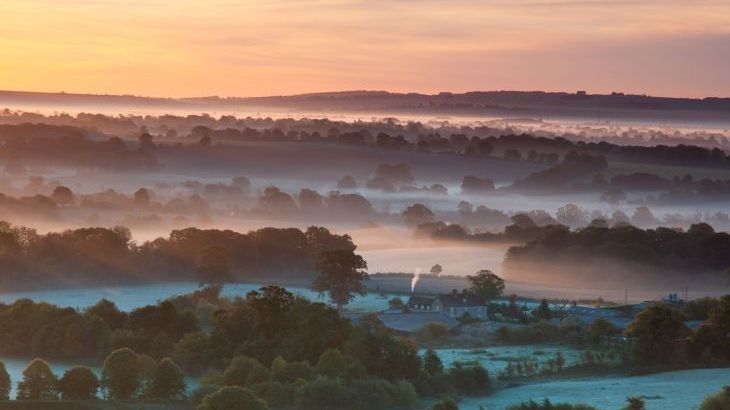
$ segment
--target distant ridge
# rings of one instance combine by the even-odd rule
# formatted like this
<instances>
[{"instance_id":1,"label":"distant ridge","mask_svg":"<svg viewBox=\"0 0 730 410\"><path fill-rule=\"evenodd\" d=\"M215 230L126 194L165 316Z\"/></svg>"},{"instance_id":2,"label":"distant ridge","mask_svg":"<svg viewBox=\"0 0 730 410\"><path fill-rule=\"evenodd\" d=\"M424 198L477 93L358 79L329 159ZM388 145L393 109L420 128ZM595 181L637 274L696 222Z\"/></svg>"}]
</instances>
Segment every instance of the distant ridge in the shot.
<instances>
[{"instance_id":1,"label":"distant ridge","mask_svg":"<svg viewBox=\"0 0 730 410\"><path fill-rule=\"evenodd\" d=\"M243 97L221 97L215 96L180 98L171 98L122 95L28 92L24 91L0 91L0 107L12 108L24 105L56 106L60 109L70 109L77 106L110 106L131 107L182 108L200 111L222 109L278 109L311 112L366 112L386 114L475 115L509 115L551 117L580 117L598 119L625 118L643 118L659 120L713 120L730 122L730 98L709 97L700 99L635 95L619 93L606 94L530 91L477 91L462 93L443 92L438 94L394 93L383 91L353 90L355 91L323 92L283 96Z\"/></svg>"}]
</instances>

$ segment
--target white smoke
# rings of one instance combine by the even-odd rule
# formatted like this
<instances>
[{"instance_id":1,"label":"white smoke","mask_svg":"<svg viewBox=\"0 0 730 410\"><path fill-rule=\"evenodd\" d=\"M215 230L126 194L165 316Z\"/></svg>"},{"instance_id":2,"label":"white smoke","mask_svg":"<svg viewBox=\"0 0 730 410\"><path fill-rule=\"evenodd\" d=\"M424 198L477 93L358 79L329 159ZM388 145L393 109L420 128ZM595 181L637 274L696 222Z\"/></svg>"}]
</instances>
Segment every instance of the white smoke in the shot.
<instances>
[{"instance_id":1,"label":"white smoke","mask_svg":"<svg viewBox=\"0 0 730 410\"><path fill-rule=\"evenodd\" d=\"M413 293L415 289L416 284L419 282L421 273L421 269L420 268L416 268L414 275L411 281L411 292Z\"/></svg>"}]
</instances>

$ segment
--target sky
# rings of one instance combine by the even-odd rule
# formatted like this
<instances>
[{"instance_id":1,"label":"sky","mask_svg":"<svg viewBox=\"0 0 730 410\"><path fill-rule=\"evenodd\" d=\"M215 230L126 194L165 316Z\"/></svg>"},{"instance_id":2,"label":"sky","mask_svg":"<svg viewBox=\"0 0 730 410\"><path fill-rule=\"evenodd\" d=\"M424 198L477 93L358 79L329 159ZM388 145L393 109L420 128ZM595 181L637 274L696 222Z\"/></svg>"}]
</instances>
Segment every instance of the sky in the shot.
<instances>
[{"instance_id":1,"label":"sky","mask_svg":"<svg viewBox=\"0 0 730 410\"><path fill-rule=\"evenodd\" d=\"M360 90L435 93L442 91L506 90L585 91L593 93L623 92L665 96L730 97L730 0L336 0L22 0L0 0L0 89L180 97L191 96L246 96L283 95L323 91Z\"/></svg>"}]
</instances>

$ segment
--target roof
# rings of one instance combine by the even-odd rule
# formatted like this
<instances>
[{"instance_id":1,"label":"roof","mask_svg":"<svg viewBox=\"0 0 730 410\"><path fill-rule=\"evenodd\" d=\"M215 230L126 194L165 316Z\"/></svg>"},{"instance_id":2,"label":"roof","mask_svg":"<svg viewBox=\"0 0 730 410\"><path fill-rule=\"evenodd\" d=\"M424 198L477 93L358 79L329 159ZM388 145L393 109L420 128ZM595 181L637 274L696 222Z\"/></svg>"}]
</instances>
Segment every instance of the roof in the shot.
<instances>
[{"instance_id":1,"label":"roof","mask_svg":"<svg viewBox=\"0 0 730 410\"><path fill-rule=\"evenodd\" d=\"M380 312L377 316L386 327L393 330L401 332L410 333L420 330L429 323L440 323L445 325L451 330L457 327L460 323L455 319L442 313L436 312L412 313L400 313Z\"/></svg>"},{"instance_id":2,"label":"roof","mask_svg":"<svg viewBox=\"0 0 730 410\"><path fill-rule=\"evenodd\" d=\"M436 298L431 297L419 296L411 296L406 304L410 306L418 304L419 305L430 305L436 301Z\"/></svg>"},{"instance_id":3,"label":"roof","mask_svg":"<svg viewBox=\"0 0 730 410\"><path fill-rule=\"evenodd\" d=\"M463 307L486 306L486 304L480 296L474 295L470 293L452 293L448 294L440 294L437 299L443 304L444 308L451 307Z\"/></svg>"}]
</instances>

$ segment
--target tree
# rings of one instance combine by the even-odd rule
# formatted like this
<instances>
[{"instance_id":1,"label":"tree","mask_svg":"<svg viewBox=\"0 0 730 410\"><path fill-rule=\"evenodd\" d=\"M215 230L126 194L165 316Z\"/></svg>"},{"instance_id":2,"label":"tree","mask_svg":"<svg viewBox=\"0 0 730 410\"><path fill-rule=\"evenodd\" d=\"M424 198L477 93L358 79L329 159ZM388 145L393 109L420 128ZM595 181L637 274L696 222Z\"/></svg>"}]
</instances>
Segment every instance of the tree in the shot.
<instances>
[{"instance_id":1,"label":"tree","mask_svg":"<svg viewBox=\"0 0 730 410\"><path fill-rule=\"evenodd\" d=\"M436 264L432 266L430 270L430 273L437 276L441 274L443 270L442 266L440 264Z\"/></svg>"},{"instance_id":2,"label":"tree","mask_svg":"<svg viewBox=\"0 0 730 410\"><path fill-rule=\"evenodd\" d=\"M470 284L470 288L471 292L483 298L488 301L496 298L500 296L504 290L505 286L504 280L489 270L482 270L473 275L466 276Z\"/></svg>"},{"instance_id":3,"label":"tree","mask_svg":"<svg viewBox=\"0 0 730 410\"><path fill-rule=\"evenodd\" d=\"M417 203L405 209L402 214L406 225L409 227L414 227L421 224L433 222L434 216L433 212L429 208L422 204Z\"/></svg>"},{"instance_id":4,"label":"tree","mask_svg":"<svg viewBox=\"0 0 730 410\"><path fill-rule=\"evenodd\" d=\"M173 399L183 397L186 389L184 374L180 368L169 358L164 358L158 365L154 373L154 376L150 387L149 394L152 397L169 399Z\"/></svg>"},{"instance_id":5,"label":"tree","mask_svg":"<svg viewBox=\"0 0 730 410\"><path fill-rule=\"evenodd\" d=\"M138 139L141 151L153 151L156 147L153 141L153 137L149 133L145 132L140 135Z\"/></svg>"},{"instance_id":6,"label":"tree","mask_svg":"<svg viewBox=\"0 0 730 410\"><path fill-rule=\"evenodd\" d=\"M140 368L137 354L129 348L121 348L112 352L105 358L102 371L101 386L105 393L106 397L114 399L130 399L140 386Z\"/></svg>"},{"instance_id":7,"label":"tree","mask_svg":"<svg viewBox=\"0 0 730 410\"><path fill-rule=\"evenodd\" d=\"M199 254L196 269L199 275L199 280L201 284L221 284L231 279L231 256L229 251L225 247L214 245L203 247Z\"/></svg>"},{"instance_id":8,"label":"tree","mask_svg":"<svg viewBox=\"0 0 730 410\"><path fill-rule=\"evenodd\" d=\"M436 403L432 406L431 410L459 410L458 404L457 404L455 400L449 397L447 397L442 399Z\"/></svg>"},{"instance_id":9,"label":"tree","mask_svg":"<svg viewBox=\"0 0 730 410\"><path fill-rule=\"evenodd\" d=\"M546 299L542 299L542 300L539 306L534 313L535 317L541 320L550 320L552 316L551 309L550 311L549 305Z\"/></svg>"},{"instance_id":10,"label":"tree","mask_svg":"<svg viewBox=\"0 0 730 410\"><path fill-rule=\"evenodd\" d=\"M0 362L0 400L9 400L9 395L11 388L11 380L9 375L3 362Z\"/></svg>"},{"instance_id":11,"label":"tree","mask_svg":"<svg viewBox=\"0 0 730 410\"><path fill-rule=\"evenodd\" d=\"M173 346L173 358L175 362L180 364L185 371L194 374L198 374L202 372L207 365L207 352L209 351L210 339L206 334L199 332L194 332L187 334Z\"/></svg>"},{"instance_id":12,"label":"tree","mask_svg":"<svg viewBox=\"0 0 730 410\"><path fill-rule=\"evenodd\" d=\"M57 398L57 392L56 388L57 380L49 365L45 360L39 359L35 359L31 361L23 372L23 377L22 381L18 383L17 398L23 400L45 400Z\"/></svg>"},{"instance_id":13,"label":"tree","mask_svg":"<svg viewBox=\"0 0 730 410\"><path fill-rule=\"evenodd\" d=\"M627 329L627 334L637 339L634 353L638 362L643 365L660 364L667 364L675 362L678 342L688 334L688 330L684 322L685 318L681 312L663 303L657 303L649 306L637 315Z\"/></svg>"},{"instance_id":14,"label":"tree","mask_svg":"<svg viewBox=\"0 0 730 410\"><path fill-rule=\"evenodd\" d=\"M207 135L202 136L199 141L199 145L205 147L211 146L212 142L212 140L210 136L206 134Z\"/></svg>"},{"instance_id":15,"label":"tree","mask_svg":"<svg viewBox=\"0 0 730 410\"><path fill-rule=\"evenodd\" d=\"M134 200L135 206L142 208L149 207L151 203L151 194L149 190L145 188L139 188L134 194Z\"/></svg>"},{"instance_id":16,"label":"tree","mask_svg":"<svg viewBox=\"0 0 730 410\"><path fill-rule=\"evenodd\" d=\"M99 385L99 381L97 377L90 368L83 366L79 366L66 371L58 383L59 392L64 400L89 400L95 398Z\"/></svg>"},{"instance_id":17,"label":"tree","mask_svg":"<svg viewBox=\"0 0 730 410\"><path fill-rule=\"evenodd\" d=\"M52 191L51 198L59 205L69 205L73 203L74 199L74 195L70 188L63 186L58 186Z\"/></svg>"},{"instance_id":18,"label":"tree","mask_svg":"<svg viewBox=\"0 0 730 410\"><path fill-rule=\"evenodd\" d=\"M616 332L616 328L611 322L604 318L599 317L594 320L589 329L587 335L590 342L596 344L600 342L601 337L606 336L612 335Z\"/></svg>"},{"instance_id":19,"label":"tree","mask_svg":"<svg viewBox=\"0 0 730 410\"><path fill-rule=\"evenodd\" d=\"M357 295L366 295L366 288L362 282L367 278L367 264L363 258L350 250L337 250L335 251L325 252L321 254L317 263L317 271L320 273L313 283L313 289L320 294L329 293L329 297L332 303L336 304L339 311Z\"/></svg>"},{"instance_id":20,"label":"tree","mask_svg":"<svg viewBox=\"0 0 730 410\"><path fill-rule=\"evenodd\" d=\"M437 354L433 349L428 349L425 354L423 360L423 367L426 372L432 375L439 374L443 372L443 365L441 360Z\"/></svg>"},{"instance_id":21,"label":"tree","mask_svg":"<svg viewBox=\"0 0 730 410\"><path fill-rule=\"evenodd\" d=\"M344 190L349 190L357 188L357 183L355 179L351 176L350 175L346 175L338 181L337 185L337 189Z\"/></svg>"},{"instance_id":22,"label":"tree","mask_svg":"<svg viewBox=\"0 0 730 410\"><path fill-rule=\"evenodd\" d=\"M204 397L201 403L196 410L268 410L268 407L264 401L256 397L251 390L235 386L222 387L221 389Z\"/></svg>"}]
</instances>

